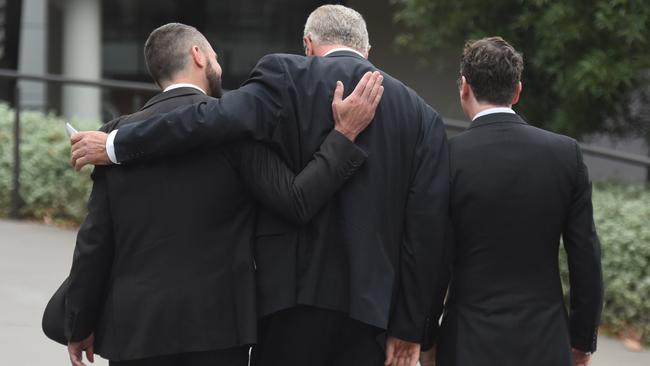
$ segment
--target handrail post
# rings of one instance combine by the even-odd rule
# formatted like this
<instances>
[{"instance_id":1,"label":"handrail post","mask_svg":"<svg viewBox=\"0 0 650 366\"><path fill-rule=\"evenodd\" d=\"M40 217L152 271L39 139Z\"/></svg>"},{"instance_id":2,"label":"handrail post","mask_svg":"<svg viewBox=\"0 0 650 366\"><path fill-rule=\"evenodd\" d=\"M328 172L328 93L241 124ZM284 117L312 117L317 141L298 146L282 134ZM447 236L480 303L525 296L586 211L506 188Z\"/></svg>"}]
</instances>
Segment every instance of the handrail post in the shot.
<instances>
[{"instance_id":1,"label":"handrail post","mask_svg":"<svg viewBox=\"0 0 650 366\"><path fill-rule=\"evenodd\" d=\"M646 182L649 186L650 184L650 165L647 165L646 168ZM650 146L650 139L647 139L648 143ZM648 157L650 157L650 149L648 152Z\"/></svg>"},{"instance_id":2,"label":"handrail post","mask_svg":"<svg viewBox=\"0 0 650 366\"><path fill-rule=\"evenodd\" d=\"M15 110L14 129L13 173L13 183L11 199L10 217L16 219L20 217L20 211L22 204L22 200L20 194L20 115L21 106L20 99L20 89L18 79L15 85L14 94L14 106Z\"/></svg>"},{"instance_id":3,"label":"handrail post","mask_svg":"<svg viewBox=\"0 0 650 366\"><path fill-rule=\"evenodd\" d=\"M140 94L135 94L133 97L132 103L133 103L132 109L135 111L139 111L142 106L142 98Z\"/></svg>"}]
</instances>

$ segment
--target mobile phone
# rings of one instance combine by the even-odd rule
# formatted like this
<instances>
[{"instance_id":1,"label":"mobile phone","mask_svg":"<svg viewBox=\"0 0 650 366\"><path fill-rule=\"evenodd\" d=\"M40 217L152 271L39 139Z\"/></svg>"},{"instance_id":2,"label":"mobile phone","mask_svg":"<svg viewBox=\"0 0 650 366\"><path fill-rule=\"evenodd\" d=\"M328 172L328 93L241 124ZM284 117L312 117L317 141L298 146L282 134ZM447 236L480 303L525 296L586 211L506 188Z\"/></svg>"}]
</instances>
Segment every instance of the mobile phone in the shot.
<instances>
[{"instance_id":1,"label":"mobile phone","mask_svg":"<svg viewBox=\"0 0 650 366\"><path fill-rule=\"evenodd\" d=\"M66 131L69 137L71 137L73 134L78 132L71 124L66 122L65 129L66 127Z\"/></svg>"}]
</instances>

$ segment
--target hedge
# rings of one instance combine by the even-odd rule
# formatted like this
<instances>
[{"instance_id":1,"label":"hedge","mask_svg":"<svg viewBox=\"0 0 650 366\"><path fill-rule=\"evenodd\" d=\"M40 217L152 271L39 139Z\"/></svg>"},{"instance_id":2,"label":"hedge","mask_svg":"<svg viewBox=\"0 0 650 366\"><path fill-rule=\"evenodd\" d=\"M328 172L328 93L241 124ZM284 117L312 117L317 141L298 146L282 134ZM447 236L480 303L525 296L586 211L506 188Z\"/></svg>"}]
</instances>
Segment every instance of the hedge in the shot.
<instances>
[{"instance_id":1,"label":"hedge","mask_svg":"<svg viewBox=\"0 0 650 366\"><path fill-rule=\"evenodd\" d=\"M608 183L594 185L595 218L602 245L602 253L605 288L605 307L602 320L603 329L615 334L631 334L650 346L650 189L647 187ZM69 165L69 143L64 128L64 120L52 115L26 112L22 114L22 139L21 194L25 202L21 213L26 218L40 221L60 223L71 222L77 224L83 219L86 201L90 190L89 168L84 168L81 173L75 172ZM9 209L11 186L13 135L13 111L5 105L0 105L0 216L7 216ZM79 129L96 129L99 123L74 121ZM561 249L562 266L561 273L565 284L567 279L566 262Z\"/></svg>"},{"instance_id":2,"label":"hedge","mask_svg":"<svg viewBox=\"0 0 650 366\"><path fill-rule=\"evenodd\" d=\"M89 176L92 168L85 168L79 173L72 169L69 162L70 144L64 127L65 121L51 114L46 115L35 112L22 112L21 117L21 167L20 174L21 194L24 204L20 213L22 217L40 221L60 223L79 223L85 215L85 202L89 194L91 185ZM5 104L0 104L0 216L5 216L9 214L13 176L13 152L14 146L13 135L14 111ZM74 125L79 129L98 129L99 122L73 121Z\"/></svg>"},{"instance_id":3,"label":"hedge","mask_svg":"<svg viewBox=\"0 0 650 366\"><path fill-rule=\"evenodd\" d=\"M599 183L594 186L593 200L595 221L601 244L604 286L604 309L601 323L607 332L616 335L624 334L650 346L650 191L648 187L608 183ZM561 266L564 283L568 283L568 272L565 266Z\"/></svg>"}]
</instances>

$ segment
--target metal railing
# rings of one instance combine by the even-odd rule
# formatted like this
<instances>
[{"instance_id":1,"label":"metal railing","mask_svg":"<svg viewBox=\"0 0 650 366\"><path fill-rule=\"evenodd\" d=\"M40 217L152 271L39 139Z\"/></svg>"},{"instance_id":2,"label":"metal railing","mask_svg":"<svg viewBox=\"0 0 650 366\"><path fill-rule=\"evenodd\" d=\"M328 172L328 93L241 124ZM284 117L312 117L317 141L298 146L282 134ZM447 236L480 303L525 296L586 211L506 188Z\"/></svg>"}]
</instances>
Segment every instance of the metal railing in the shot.
<instances>
[{"instance_id":1,"label":"metal railing","mask_svg":"<svg viewBox=\"0 0 650 366\"><path fill-rule=\"evenodd\" d=\"M54 83L70 85L85 86L106 89L112 89L136 91L149 92L158 92L160 89L151 83L113 80L89 80L65 77L60 75L46 74L40 75L25 73L21 73L14 70L0 69L0 79L20 80L33 81L45 83ZM20 154L20 118L21 110L20 87L17 81L14 91L14 107L15 111L14 128L14 133L12 185L10 215L13 218L18 218L22 202L20 194L20 167L21 163Z\"/></svg>"},{"instance_id":2,"label":"metal railing","mask_svg":"<svg viewBox=\"0 0 650 366\"><path fill-rule=\"evenodd\" d=\"M622 152L614 149L589 144L579 143L580 146L584 154L634 165L645 167L650 169L650 157L642 155ZM471 125L467 122L456 120L445 119L445 124L447 128L457 131L464 131Z\"/></svg>"},{"instance_id":3,"label":"metal railing","mask_svg":"<svg viewBox=\"0 0 650 366\"><path fill-rule=\"evenodd\" d=\"M113 80L90 80L70 78L59 75L47 74L41 75L21 73L14 70L0 69L0 79L23 80L94 87L105 89L115 89L148 92L158 92L159 88L150 83ZM21 105L19 86L17 82L14 92L14 106L15 110L14 133L12 193L10 215L14 218L19 217L19 212L22 202L20 195L20 122ZM580 143L582 150L586 154L629 164L643 166L650 169L650 157L640 155L621 152L614 149ZM468 128L469 123L451 119L445 119L445 126L451 130L462 131Z\"/></svg>"},{"instance_id":4,"label":"metal railing","mask_svg":"<svg viewBox=\"0 0 650 366\"><path fill-rule=\"evenodd\" d=\"M14 70L0 69L0 78L20 80L47 82L95 87L107 89L118 89L138 91L157 92L161 90L158 87L151 83L136 82L105 79L101 80L89 80L65 77L60 75L48 74L39 75L26 73L21 73Z\"/></svg>"}]
</instances>

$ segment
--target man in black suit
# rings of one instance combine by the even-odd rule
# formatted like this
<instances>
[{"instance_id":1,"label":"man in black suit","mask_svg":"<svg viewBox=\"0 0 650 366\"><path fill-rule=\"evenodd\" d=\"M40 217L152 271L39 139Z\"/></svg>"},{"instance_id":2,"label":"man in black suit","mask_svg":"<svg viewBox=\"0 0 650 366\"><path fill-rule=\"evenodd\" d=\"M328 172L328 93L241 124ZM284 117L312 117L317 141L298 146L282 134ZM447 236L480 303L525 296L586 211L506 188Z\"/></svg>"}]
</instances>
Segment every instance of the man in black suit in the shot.
<instances>
[{"instance_id":1,"label":"man in black suit","mask_svg":"<svg viewBox=\"0 0 650 366\"><path fill-rule=\"evenodd\" d=\"M385 93L372 125L356 140L369 154L370 159L305 227L297 227L267 211L262 211L258 221L255 249L261 321L260 336L251 361L258 365L301 365L382 364L416 364L427 323L437 318L444 295L438 272L444 270L445 239L448 208L448 155L445 130L441 117L413 91L394 78L384 73ZM126 125L110 135L88 132L73 135L73 162L79 167L87 163L106 164L112 160L126 164L138 158L177 154L207 142L218 143L248 136L271 143L294 171L302 169L332 128L329 101L334 80L341 80L349 89L365 72L377 69L366 59L370 48L364 19L355 10L338 5L324 5L310 15L305 28L305 44L308 57L276 53L263 57L240 89L225 94L223 98L178 109L171 113L147 119L146 123ZM377 339L384 330L388 335L385 355Z\"/></svg>"},{"instance_id":2,"label":"man in black suit","mask_svg":"<svg viewBox=\"0 0 650 366\"><path fill-rule=\"evenodd\" d=\"M82 350L91 361L94 351L111 361L111 365L247 365L249 345L255 343L257 322L252 244L256 212L255 198L286 219L299 224L306 223L365 161L366 153L353 143L356 134L370 122L381 95L381 75L366 76L351 97L341 101L339 89L335 98L335 130L329 132L316 153L298 175L294 174L277 155L264 145L244 142L218 147L206 145L186 153L122 166L98 167L93 172L93 188L88 206L89 213L78 234L73 263L66 289L64 329L73 365L82 365ZM145 46L145 58L152 77L163 90L135 114L118 118L101 128L107 132L188 104L214 100L205 94L220 95L220 68L214 51L205 38L193 27L172 22L153 31Z\"/></svg>"},{"instance_id":3,"label":"man in black suit","mask_svg":"<svg viewBox=\"0 0 650 366\"><path fill-rule=\"evenodd\" d=\"M522 56L500 36L467 42L461 59L460 98L463 109L472 122L468 130L450 139L451 183L451 216L455 241L455 254L451 284L437 347L437 366L525 365L554 366L587 365L591 351L595 351L599 320L602 307L602 280L599 242L593 220L590 183L579 145L575 140L528 125L511 107L518 102L521 91ZM558 252L561 237L567 254L570 276L570 313L566 313L559 273ZM421 363L428 366L433 355Z\"/></svg>"}]
</instances>

